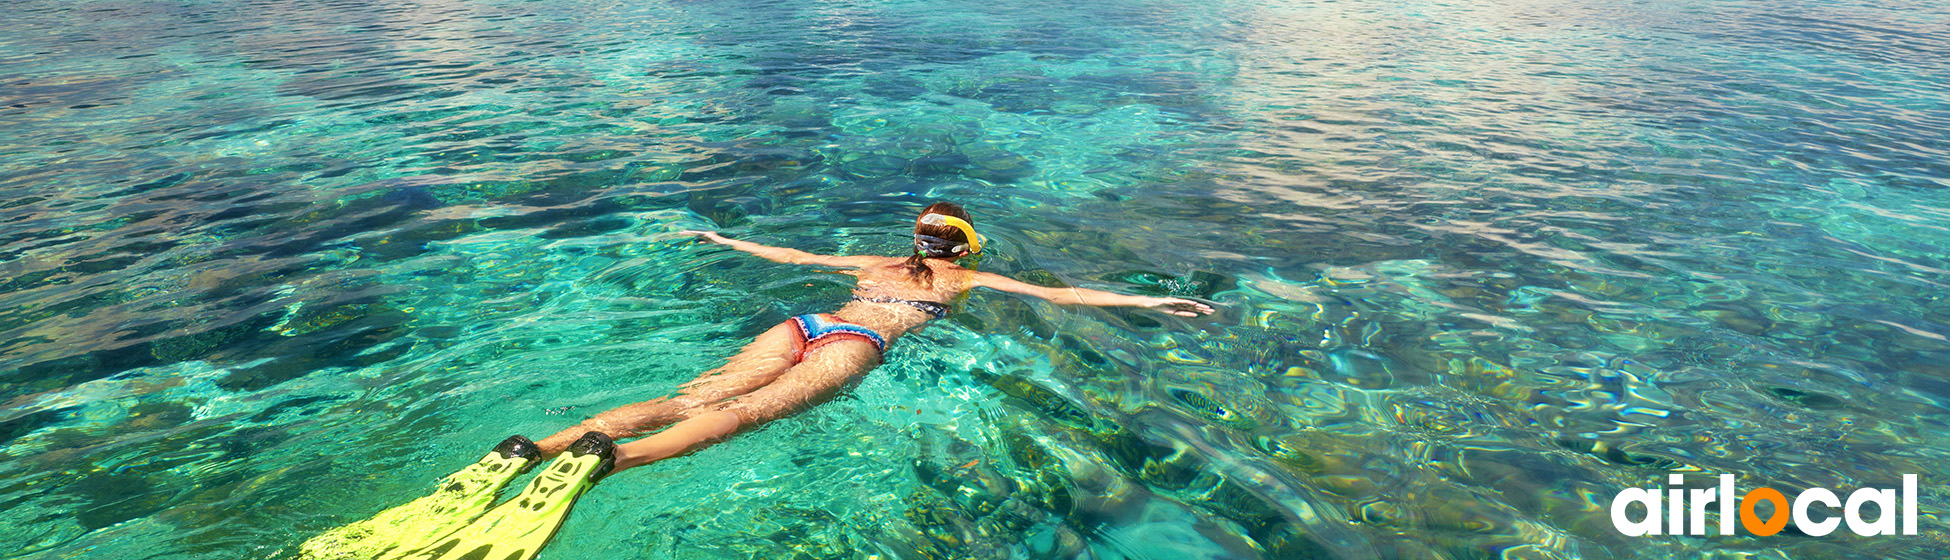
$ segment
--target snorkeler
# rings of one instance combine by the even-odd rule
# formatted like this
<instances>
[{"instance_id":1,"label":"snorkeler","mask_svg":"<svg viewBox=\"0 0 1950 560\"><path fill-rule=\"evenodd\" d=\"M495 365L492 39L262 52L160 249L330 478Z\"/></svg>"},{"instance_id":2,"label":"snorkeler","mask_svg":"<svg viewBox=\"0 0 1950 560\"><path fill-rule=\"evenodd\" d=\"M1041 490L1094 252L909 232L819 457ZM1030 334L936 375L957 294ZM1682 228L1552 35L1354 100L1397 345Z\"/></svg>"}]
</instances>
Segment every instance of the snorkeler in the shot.
<instances>
[{"instance_id":1,"label":"snorkeler","mask_svg":"<svg viewBox=\"0 0 1950 560\"><path fill-rule=\"evenodd\" d=\"M942 202L927 206L913 227L916 252L912 257L830 256L730 239L713 232L687 231L682 233L781 263L832 267L859 280L852 300L835 312L795 316L763 333L722 365L687 383L673 396L620 406L537 442L513 436L480 462L444 480L435 494L312 539L303 545L303 558L488 558L507 560L532 558L560 524L576 498L606 474L693 452L732 435L828 400L878 365L887 346L904 334L951 313L948 302L977 286L1032 296L1060 304L1144 307L1186 317L1212 313L1210 306L1187 299L1123 295L1090 289L1042 287L961 267L955 260L982 251L983 240L974 230L971 217L957 204ZM562 454L518 495L476 518L468 518L510 480L541 457ZM619 446L612 441L641 436L659 428L664 429Z\"/></svg>"}]
</instances>

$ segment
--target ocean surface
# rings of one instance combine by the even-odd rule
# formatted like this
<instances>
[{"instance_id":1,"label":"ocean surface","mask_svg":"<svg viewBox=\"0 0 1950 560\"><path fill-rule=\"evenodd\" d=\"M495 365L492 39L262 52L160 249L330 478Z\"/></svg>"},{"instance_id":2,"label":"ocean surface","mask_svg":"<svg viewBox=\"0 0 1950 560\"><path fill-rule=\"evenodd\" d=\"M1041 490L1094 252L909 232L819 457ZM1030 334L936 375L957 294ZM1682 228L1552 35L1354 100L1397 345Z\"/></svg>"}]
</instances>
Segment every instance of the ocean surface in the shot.
<instances>
[{"instance_id":1,"label":"ocean surface","mask_svg":"<svg viewBox=\"0 0 1950 560\"><path fill-rule=\"evenodd\" d=\"M287 559L305 538L422 495L509 434L543 437L603 409L663 395L788 316L837 308L849 295L848 279L697 244L674 233L689 228L817 252L905 255L913 213L936 199L966 204L991 242L978 267L1031 282L1206 299L1220 312L1197 320L1126 309L1067 308L997 292L973 293L952 317L901 341L856 389L835 401L693 455L610 477L585 497L543 558L1005 559L1947 558L1950 547L1950 65L1950 7L1936 0L1400 0L845 1L841 0L21 1L7 5L0 55L0 559ZM1920 536L1621 536L1607 510L1618 490L1734 473L1742 489L1893 488L1909 472L1922 476Z\"/></svg>"}]
</instances>

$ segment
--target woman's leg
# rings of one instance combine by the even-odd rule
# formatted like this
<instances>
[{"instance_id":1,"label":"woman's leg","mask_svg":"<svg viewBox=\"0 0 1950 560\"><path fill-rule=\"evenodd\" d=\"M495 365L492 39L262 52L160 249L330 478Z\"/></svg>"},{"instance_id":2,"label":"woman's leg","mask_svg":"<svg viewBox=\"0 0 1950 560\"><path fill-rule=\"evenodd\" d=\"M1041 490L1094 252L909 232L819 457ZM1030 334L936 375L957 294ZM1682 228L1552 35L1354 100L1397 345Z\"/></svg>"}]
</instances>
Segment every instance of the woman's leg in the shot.
<instances>
[{"instance_id":1,"label":"woman's leg","mask_svg":"<svg viewBox=\"0 0 1950 560\"><path fill-rule=\"evenodd\" d=\"M601 432L617 440L633 437L690 416L686 412L754 391L772 382L793 365L793 355L797 350L797 332L789 320L761 334L720 367L705 373L681 386L677 395L622 406L601 413L536 443L545 456L557 455L578 438L590 431Z\"/></svg>"},{"instance_id":2,"label":"woman's leg","mask_svg":"<svg viewBox=\"0 0 1950 560\"><path fill-rule=\"evenodd\" d=\"M804 361L789 368L769 385L734 398L728 403L705 407L686 413L687 418L656 434L617 446L616 467L619 471L696 451L740 431L746 430L828 400L879 364L879 350L865 341L845 340L824 345L809 353Z\"/></svg>"}]
</instances>

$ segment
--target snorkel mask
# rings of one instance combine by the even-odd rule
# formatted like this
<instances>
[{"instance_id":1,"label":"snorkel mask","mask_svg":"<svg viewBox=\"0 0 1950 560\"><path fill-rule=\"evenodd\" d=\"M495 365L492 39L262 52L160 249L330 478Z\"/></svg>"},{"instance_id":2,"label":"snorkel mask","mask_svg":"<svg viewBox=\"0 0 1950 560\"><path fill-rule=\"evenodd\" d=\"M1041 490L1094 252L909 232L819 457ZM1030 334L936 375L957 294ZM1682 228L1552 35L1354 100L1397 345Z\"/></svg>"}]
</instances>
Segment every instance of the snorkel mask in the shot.
<instances>
[{"instance_id":1,"label":"snorkel mask","mask_svg":"<svg viewBox=\"0 0 1950 560\"><path fill-rule=\"evenodd\" d=\"M928 214L920 217L919 224L953 227L960 230L969 241L965 243L952 241L938 237L915 233L915 247L922 253L932 257L950 257L959 255L964 250L976 255L982 251L983 238L975 232L972 224L963 219L942 214Z\"/></svg>"}]
</instances>

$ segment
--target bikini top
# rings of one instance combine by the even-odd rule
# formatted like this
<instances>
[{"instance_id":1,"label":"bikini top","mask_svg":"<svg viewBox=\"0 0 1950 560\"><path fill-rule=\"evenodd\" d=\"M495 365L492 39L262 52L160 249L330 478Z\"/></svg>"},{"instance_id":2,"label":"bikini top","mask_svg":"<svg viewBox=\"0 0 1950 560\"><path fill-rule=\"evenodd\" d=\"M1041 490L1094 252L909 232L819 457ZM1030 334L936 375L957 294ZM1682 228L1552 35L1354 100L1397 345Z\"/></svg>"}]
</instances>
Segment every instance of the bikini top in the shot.
<instances>
[{"instance_id":1,"label":"bikini top","mask_svg":"<svg viewBox=\"0 0 1950 560\"><path fill-rule=\"evenodd\" d=\"M902 304L907 305L927 313L938 319L947 317L951 308L946 304L929 301L910 300L887 297L865 297L855 296L853 300L858 301L877 303Z\"/></svg>"}]
</instances>

